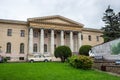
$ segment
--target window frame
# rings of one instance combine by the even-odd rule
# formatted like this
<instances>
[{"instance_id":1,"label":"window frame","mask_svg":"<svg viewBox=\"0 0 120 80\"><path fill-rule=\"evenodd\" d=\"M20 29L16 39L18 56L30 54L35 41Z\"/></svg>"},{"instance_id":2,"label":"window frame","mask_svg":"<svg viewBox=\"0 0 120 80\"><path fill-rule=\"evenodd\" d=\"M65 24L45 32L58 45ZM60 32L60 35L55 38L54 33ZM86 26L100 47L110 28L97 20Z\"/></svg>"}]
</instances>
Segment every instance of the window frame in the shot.
<instances>
[{"instance_id":1,"label":"window frame","mask_svg":"<svg viewBox=\"0 0 120 80\"><path fill-rule=\"evenodd\" d=\"M10 42L8 42L6 46L6 53L11 53L11 48L12 46Z\"/></svg>"},{"instance_id":2,"label":"window frame","mask_svg":"<svg viewBox=\"0 0 120 80\"><path fill-rule=\"evenodd\" d=\"M38 51L38 47L37 43L34 43L33 46L33 52L37 52Z\"/></svg>"},{"instance_id":3,"label":"window frame","mask_svg":"<svg viewBox=\"0 0 120 80\"><path fill-rule=\"evenodd\" d=\"M47 44L44 44L44 52L45 52L49 51L46 49L48 48Z\"/></svg>"},{"instance_id":4,"label":"window frame","mask_svg":"<svg viewBox=\"0 0 120 80\"><path fill-rule=\"evenodd\" d=\"M20 53L23 54L24 54L24 51L25 47L24 43L21 43L20 46Z\"/></svg>"},{"instance_id":5,"label":"window frame","mask_svg":"<svg viewBox=\"0 0 120 80\"><path fill-rule=\"evenodd\" d=\"M12 29L7 29L7 36L12 36Z\"/></svg>"},{"instance_id":6,"label":"window frame","mask_svg":"<svg viewBox=\"0 0 120 80\"><path fill-rule=\"evenodd\" d=\"M92 41L92 38L90 34L88 37L89 42L90 41Z\"/></svg>"},{"instance_id":7,"label":"window frame","mask_svg":"<svg viewBox=\"0 0 120 80\"><path fill-rule=\"evenodd\" d=\"M21 37L25 37L25 30L20 30L20 35Z\"/></svg>"}]
</instances>

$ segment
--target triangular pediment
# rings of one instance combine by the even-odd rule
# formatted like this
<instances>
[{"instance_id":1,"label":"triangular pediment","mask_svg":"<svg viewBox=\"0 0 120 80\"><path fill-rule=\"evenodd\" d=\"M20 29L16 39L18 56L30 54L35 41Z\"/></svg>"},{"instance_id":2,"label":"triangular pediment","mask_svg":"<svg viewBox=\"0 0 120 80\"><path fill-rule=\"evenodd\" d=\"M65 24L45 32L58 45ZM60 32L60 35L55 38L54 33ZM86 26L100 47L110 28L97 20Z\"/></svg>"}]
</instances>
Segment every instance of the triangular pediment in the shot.
<instances>
[{"instance_id":1,"label":"triangular pediment","mask_svg":"<svg viewBox=\"0 0 120 80\"><path fill-rule=\"evenodd\" d=\"M33 18L29 18L28 21L39 22L49 23L60 24L72 25L81 26L85 26L83 24L76 22L70 19L66 18L62 16L57 15L55 16L51 16L41 17Z\"/></svg>"}]
</instances>

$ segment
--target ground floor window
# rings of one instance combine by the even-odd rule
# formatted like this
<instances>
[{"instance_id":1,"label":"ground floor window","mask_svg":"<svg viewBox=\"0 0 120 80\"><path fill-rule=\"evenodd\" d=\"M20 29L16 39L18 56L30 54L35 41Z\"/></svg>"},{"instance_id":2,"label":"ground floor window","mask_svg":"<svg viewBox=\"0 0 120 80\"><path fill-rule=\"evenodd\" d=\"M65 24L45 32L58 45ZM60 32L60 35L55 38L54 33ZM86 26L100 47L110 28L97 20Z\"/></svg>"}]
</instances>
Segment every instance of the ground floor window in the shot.
<instances>
[{"instance_id":1,"label":"ground floor window","mask_svg":"<svg viewBox=\"0 0 120 80\"><path fill-rule=\"evenodd\" d=\"M37 52L37 45L36 42L33 46L33 52Z\"/></svg>"},{"instance_id":2,"label":"ground floor window","mask_svg":"<svg viewBox=\"0 0 120 80\"><path fill-rule=\"evenodd\" d=\"M12 43L8 42L6 48L6 53L11 53L11 44Z\"/></svg>"},{"instance_id":3,"label":"ground floor window","mask_svg":"<svg viewBox=\"0 0 120 80\"><path fill-rule=\"evenodd\" d=\"M24 60L24 57L19 57L19 60Z\"/></svg>"},{"instance_id":4,"label":"ground floor window","mask_svg":"<svg viewBox=\"0 0 120 80\"><path fill-rule=\"evenodd\" d=\"M47 52L47 44L44 44L44 52Z\"/></svg>"},{"instance_id":5,"label":"ground floor window","mask_svg":"<svg viewBox=\"0 0 120 80\"><path fill-rule=\"evenodd\" d=\"M6 57L7 60L11 60L11 57Z\"/></svg>"}]
</instances>

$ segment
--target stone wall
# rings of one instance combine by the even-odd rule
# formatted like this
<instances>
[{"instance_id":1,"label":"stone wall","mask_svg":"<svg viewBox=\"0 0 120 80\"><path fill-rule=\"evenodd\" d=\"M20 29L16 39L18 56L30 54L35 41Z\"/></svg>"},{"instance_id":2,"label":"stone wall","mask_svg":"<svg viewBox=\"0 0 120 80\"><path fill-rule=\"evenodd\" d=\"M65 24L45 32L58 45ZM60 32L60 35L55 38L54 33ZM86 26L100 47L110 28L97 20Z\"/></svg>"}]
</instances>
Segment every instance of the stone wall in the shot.
<instances>
[{"instance_id":1,"label":"stone wall","mask_svg":"<svg viewBox=\"0 0 120 80\"><path fill-rule=\"evenodd\" d=\"M116 65L114 61L94 61L93 68L98 69L104 71L115 73L120 74L120 65Z\"/></svg>"}]
</instances>

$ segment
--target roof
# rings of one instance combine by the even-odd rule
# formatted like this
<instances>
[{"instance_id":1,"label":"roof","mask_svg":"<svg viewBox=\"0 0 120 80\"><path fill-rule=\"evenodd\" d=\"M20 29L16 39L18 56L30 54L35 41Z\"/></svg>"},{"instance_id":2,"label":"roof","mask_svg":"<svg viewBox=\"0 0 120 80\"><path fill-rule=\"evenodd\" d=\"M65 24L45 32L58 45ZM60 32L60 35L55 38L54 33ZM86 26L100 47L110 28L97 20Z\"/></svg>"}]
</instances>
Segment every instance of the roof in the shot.
<instances>
[{"instance_id":1,"label":"roof","mask_svg":"<svg viewBox=\"0 0 120 80\"><path fill-rule=\"evenodd\" d=\"M84 28L81 30L86 31L90 31L103 33L103 30L90 28Z\"/></svg>"},{"instance_id":2,"label":"roof","mask_svg":"<svg viewBox=\"0 0 120 80\"><path fill-rule=\"evenodd\" d=\"M39 17L29 18L26 20L30 21L39 22L43 22L44 20L55 19L55 18L60 19L73 24L74 25L81 26L85 26L83 24L72 20L62 16L58 15L52 15L54 16L49 16Z\"/></svg>"},{"instance_id":3,"label":"roof","mask_svg":"<svg viewBox=\"0 0 120 80\"><path fill-rule=\"evenodd\" d=\"M27 23L28 22L24 21L13 20L1 19L0 18L0 23L4 23L15 24L19 24L26 25Z\"/></svg>"}]
</instances>

